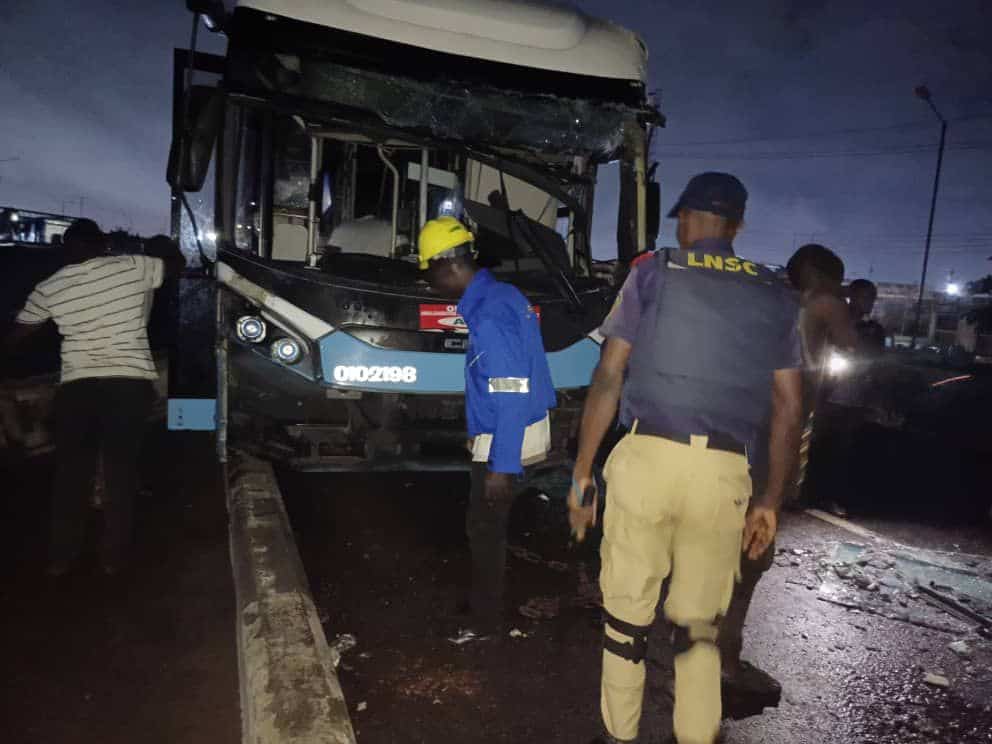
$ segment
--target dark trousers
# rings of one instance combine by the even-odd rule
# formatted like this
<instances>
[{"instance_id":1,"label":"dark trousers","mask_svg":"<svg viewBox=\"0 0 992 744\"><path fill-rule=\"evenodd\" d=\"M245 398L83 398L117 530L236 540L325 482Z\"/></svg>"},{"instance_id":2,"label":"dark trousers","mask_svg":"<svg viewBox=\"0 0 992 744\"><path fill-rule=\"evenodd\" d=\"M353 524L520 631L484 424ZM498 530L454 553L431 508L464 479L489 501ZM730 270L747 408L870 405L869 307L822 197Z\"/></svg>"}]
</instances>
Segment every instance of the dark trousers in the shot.
<instances>
[{"instance_id":1,"label":"dark trousers","mask_svg":"<svg viewBox=\"0 0 992 744\"><path fill-rule=\"evenodd\" d=\"M473 463L471 473L471 489L466 524L466 531L469 539L472 561L470 604L473 616L481 622L495 624L502 620L507 544L507 529L509 516L514 500L513 496L498 502L490 502L486 500L485 483L488 467L487 463Z\"/></svg>"},{"instance_id":2,"label":"dark trousers","mask_svg":"<svg viewBox=\"0 0 992 744\"><path fill-rule=\"evenodd\" d=\"M774 564L775 546L774 540L762 555L753 560L742 552L740 569L741 579L735 585L728 610L722 620L718 637L722 666L727 669L733 669L739 665L743 644L743 630L756 587L764 574ZM755 499L763 494L767 488L768 469L767 450L759 450L762 456L756 457L751 463L752 492ZM763 444L768 441L769 433L767 429L761 429L756 440ZM797 499L794 487L785 498Z\"/></svg>"},{"instance_id":3,"label":"dark trousers","mask_svg":"<svg viewBox=\"0 0 992 744\"><path fill-rule=\"evenodd\" d=\"M741 558L741 580L735 584L731 601L726 614L721 622L718 638L722 664L726 668L733 668L739 663L743 645L743 630L749 609L756 587L764 573L773 565L775 552L775 543L773 542L757 560L752 560L744 553Z\"/></svg>"},{"instance_id":4,"label":"dark trousers","mask_svg":"<svg viewBox=\"0 0 992 744\"><path fill-rule=\"evenodd\" d=\"M66 383L59 388L56 398L56 468L51 531L51 561L73 561L80 553L84 537L87 509L96 473L98 459L102 454L105 489L103 510L104 524L101 558L105 565L117 564L125 558L131 543L133 499L138 487L138 458L143 430L152 405L153 391L151 383L146 380L120 378L93 378Z\"/></svg>"}]
</instances>

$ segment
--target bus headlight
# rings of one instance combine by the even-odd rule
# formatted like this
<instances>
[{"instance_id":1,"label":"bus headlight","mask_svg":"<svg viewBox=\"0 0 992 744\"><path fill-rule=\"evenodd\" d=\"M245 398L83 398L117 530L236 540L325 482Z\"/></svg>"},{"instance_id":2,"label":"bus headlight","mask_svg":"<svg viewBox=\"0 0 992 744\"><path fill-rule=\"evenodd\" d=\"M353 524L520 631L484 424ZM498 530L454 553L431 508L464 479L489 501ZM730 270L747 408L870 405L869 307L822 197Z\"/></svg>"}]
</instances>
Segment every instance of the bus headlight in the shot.
<instances>
[{"instance_id":1,"label":"bus headlight","mask_svg":"<svg viewBox=\"0 0 992 744\"><path fill-rule=\"evenodd\" d=\"M827 365L827 371L832 376L840 376L845 374L851 369L851 362L849 358L838 352L832 351L829 357Z\"/></svg>"},{"instance_id":2,"label":"bus headlight","mask_svg":"<svg viewBox=\"0 0 992 744\"><path fill-rule=\"evenodd\" d=\"M275 341L271 347L271 354L272 358L286 364L294 364L302 357L302 350L300 345L296 340L289 338L283 338Z\"/></svg>"},{"instance_id":3,"label":"bus headlight","mask_svg":"<svg viewBox=\"0 0 992 744\"><path fill-rule=\"evenodd\" d=\"M236 326L237 335L240 340L252 343L258 343L264 340L267 330L265 321L255 316L243 316L238 319Z\"/></svg>"}]
</instances>

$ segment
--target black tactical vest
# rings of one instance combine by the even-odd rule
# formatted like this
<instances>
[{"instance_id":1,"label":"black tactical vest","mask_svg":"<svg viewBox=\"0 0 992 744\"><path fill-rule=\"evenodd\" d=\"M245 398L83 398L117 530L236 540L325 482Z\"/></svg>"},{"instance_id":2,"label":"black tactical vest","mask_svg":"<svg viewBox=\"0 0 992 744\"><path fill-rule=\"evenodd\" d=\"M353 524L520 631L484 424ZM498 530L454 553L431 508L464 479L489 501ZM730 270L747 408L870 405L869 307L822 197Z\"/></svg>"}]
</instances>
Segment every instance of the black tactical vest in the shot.
<instances>
[{"instance_id":1,"label":"black tactical vest","mask_svg":"<svg viewBox=\"0 0 992 744\"><path fill-rule=\"evenodd\" d=\"M798 298L767 268L728 253L673 250L660 251L653 260L659 261L658 295L653 316L644 317L639 325L628 367L625 395L633 410L649 410L676 420L706 421L709 430L681 433L730 433L743 437L741 432L754 431L768 418L773 370L783 364L784 350L795 331L798 317Z\"/></svg>"}]
</instances>

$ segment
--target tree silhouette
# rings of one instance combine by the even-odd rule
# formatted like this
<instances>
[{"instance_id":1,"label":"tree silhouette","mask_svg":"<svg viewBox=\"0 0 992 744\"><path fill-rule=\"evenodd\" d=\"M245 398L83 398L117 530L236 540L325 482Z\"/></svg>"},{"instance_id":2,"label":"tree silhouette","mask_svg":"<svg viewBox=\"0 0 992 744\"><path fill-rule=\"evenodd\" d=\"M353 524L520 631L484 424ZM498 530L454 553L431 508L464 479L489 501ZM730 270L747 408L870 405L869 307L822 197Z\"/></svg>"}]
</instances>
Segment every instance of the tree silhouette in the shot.
<instances>
[{"instance_id":1,"label":"tree silhouette","mask_svg":"<svg viewBox=\"0 0 992 744\"><path fill-rule=\"evenodd\" d=\"M967 294L992 294L992 274L989 274L981 279L970 282L966 285Z\"/></svg>"}]
</instances>

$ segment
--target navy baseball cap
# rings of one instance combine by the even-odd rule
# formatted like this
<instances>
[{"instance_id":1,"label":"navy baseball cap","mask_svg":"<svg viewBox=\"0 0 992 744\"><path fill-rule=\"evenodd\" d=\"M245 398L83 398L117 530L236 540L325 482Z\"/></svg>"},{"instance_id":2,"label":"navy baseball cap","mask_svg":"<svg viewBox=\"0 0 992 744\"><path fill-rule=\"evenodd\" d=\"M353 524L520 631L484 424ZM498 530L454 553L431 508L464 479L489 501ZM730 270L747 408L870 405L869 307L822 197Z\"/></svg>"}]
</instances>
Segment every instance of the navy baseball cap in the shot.
<instances>
[{"instance_id":1,"label":"navy baseball cap","mask_svg":"<svg viewBox=\"0 0 992 744\"><path fill-rule=\"evenodd\" d=\"M710 212L730 219L739 220L743 219L747 197L747 192L741 181L731 174L716 172L706 172L694 176L689 182L674 206L668 214L668 218L675 218L681 209Z\"/></svg>"}]
</instances>

